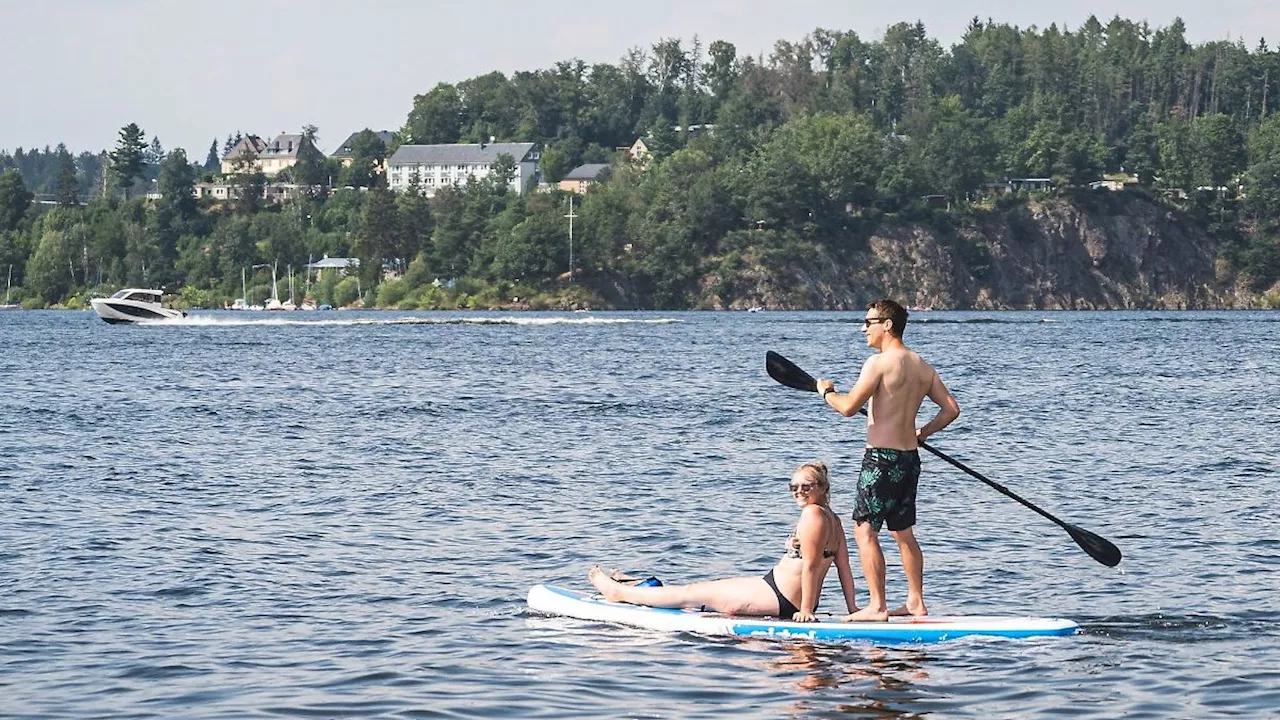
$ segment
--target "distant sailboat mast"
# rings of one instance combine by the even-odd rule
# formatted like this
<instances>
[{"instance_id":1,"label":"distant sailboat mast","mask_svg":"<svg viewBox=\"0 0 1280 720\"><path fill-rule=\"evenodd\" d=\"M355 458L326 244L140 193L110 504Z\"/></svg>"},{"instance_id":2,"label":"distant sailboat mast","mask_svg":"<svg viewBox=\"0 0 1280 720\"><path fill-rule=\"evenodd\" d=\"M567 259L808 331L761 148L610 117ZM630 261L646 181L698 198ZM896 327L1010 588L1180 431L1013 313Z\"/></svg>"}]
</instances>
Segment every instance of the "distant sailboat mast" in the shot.
<instances>
[{"instance_id":1,"label":"distant sailboat mast","mask_svg":"<svg viewBox=\"0 0 1280 720\"><path fill-rule=\"evenodd\" d=\"M3 306L6 309L12 309L18 307L10 303L10 295L12 280L12 272L13 266L11 262L9 266L5 298Z\"/></svg>"}]
</instances>

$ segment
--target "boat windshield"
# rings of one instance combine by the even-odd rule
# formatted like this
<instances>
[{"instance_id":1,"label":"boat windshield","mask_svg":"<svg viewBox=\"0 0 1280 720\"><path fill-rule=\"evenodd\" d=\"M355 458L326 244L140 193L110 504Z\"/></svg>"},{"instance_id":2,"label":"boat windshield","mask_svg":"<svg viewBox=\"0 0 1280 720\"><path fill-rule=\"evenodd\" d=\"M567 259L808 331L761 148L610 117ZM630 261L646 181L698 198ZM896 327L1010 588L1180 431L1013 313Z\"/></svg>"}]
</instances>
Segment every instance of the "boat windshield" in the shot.
<instances>
[{"instance_id":1,"label":"boat windshield","mask_svg":"<svg viewBox=\"0 0 1280 720\"><path fill-rule=\"evenodd\" d=\"M152 303L159 303L161 299L161 293L157 291L126 289L116 293L111 297L114 299L124 299L137 302Z\"/></svg>"}]
</instances>

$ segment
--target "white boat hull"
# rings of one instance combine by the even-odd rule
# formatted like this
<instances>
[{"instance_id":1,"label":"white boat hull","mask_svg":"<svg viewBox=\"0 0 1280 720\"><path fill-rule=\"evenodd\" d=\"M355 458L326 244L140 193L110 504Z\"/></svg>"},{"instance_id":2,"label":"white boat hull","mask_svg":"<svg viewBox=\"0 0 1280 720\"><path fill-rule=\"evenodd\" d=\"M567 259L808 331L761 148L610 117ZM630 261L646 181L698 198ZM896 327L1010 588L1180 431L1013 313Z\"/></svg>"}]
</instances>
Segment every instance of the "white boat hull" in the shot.
<instances>
[{"instance_id":1,"label":"white boat hull","mask_svg":"<svg viewBox=\"0 0 1280 720\"><path fill-rule=\"evenodd\" d=\"M187 316L185 312L166 308L158 304L131 300L107 298L96 298L91 300L91 305L98 316L104 321L112 324L123 323L154 322L177 319Z\"/></svg>"}]
</instances>

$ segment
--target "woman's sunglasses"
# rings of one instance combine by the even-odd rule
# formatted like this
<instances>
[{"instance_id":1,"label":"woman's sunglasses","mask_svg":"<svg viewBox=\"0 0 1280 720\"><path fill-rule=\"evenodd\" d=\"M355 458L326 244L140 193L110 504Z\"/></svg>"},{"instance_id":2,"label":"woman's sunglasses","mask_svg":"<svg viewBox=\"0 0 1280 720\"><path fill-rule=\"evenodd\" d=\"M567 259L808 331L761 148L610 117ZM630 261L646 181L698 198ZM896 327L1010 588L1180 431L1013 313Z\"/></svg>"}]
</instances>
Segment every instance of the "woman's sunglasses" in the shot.
<instances>
[{"instance_id":1,"label":"woman's sunglasses","mask_svg":"<svg viewBox=\"0 0 1280 720\"><path fill-rule=\"evenodd\" d=\"M813 483L799 483L801 484L792 483L788 484L790 490L793 494L798 492L809 493L815 486Z\"/></svg>"}]
</instances>

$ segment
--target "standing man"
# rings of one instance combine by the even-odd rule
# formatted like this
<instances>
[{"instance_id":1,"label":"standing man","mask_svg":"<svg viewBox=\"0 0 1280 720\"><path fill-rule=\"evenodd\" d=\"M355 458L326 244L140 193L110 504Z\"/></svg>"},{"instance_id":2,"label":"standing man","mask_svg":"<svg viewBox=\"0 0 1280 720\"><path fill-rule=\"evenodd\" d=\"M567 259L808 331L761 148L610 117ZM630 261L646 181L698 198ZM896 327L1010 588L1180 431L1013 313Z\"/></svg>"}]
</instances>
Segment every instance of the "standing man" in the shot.
<instances>
[{"instance_id":1,"label":"standing man","mask_svg":"<svg viewBox=\"0 0 1280 720\"><path fill-rule=\"evenodd\" d=\"M885 562L877 534L885 523L898 544L908 585L907 603L892 614L928 615L923 595L923 555L912 530L916 520L916 496L920 465L918 443L946 427L960 415L959 406L932 366L901 341L909 313L894 300L884 299L871 303L865 317L863 331L867 345L878 352L867 359L856 382L847 395L836 392L832 380L818 379L816 388L826 404L847 417L854 415L867 403L867 446L862 463L853 515L855 540L870 594L869 604L844 620L849 621L886 621L889 615L885 597ZM917 431L915 427L916 414L926 395L940 408L936 416Z\"/></svg>"}]
</instances>

